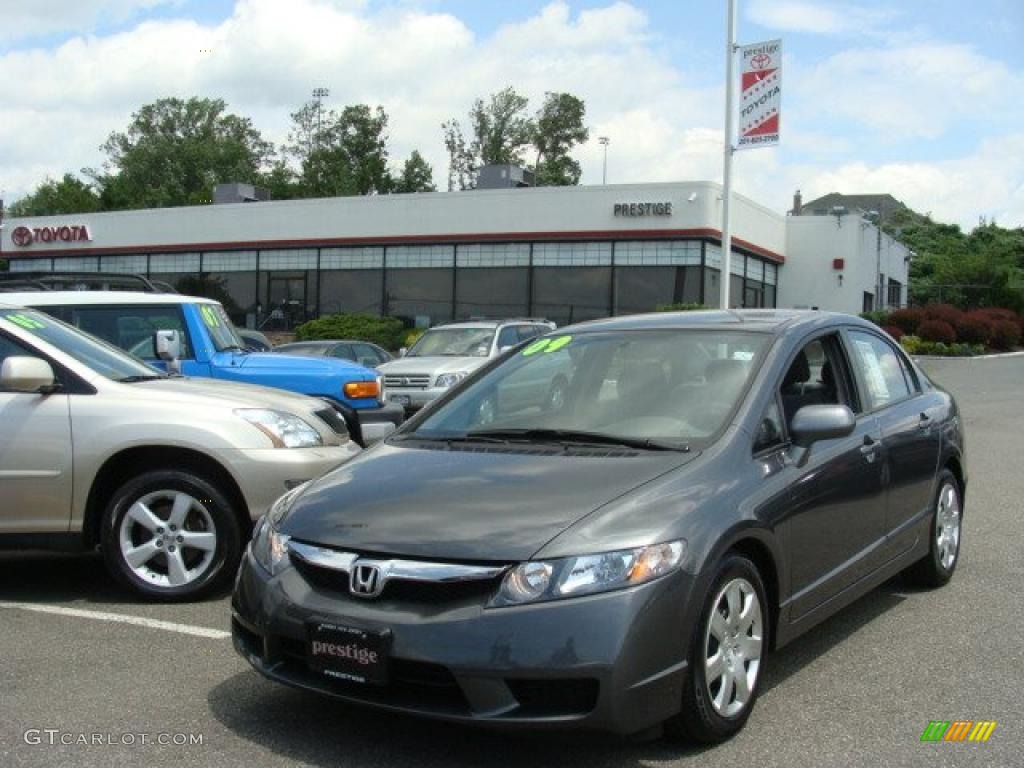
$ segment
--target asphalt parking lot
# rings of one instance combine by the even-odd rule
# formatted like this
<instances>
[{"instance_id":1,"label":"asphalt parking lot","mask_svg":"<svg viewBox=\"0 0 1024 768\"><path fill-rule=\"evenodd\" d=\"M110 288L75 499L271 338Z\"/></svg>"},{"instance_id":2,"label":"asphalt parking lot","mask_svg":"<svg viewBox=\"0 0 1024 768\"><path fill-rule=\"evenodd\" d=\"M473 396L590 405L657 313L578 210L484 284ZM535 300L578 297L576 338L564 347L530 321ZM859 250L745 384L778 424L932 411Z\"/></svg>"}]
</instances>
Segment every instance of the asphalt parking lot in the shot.
<instances>
[{"instance_id":1,"label":"asphalt parking lot","mask_svg":"<svg viewBox=\"0 0 1024 768\"><path fill-rule=\"evenodd\" d=\"M367 766L569 766L718 765L789 766L1022 765L1024 696L1024 603L1018 593L1024 578L1024 471L1023 356L994 359L924 361L925 369L958 397L967 424L970 482L966 507L964 542L957 574L947 587L933 592L911 591L896 578L769 659L760 699L748 727L730 742L709 750L670 741L637 742L589 735L507 735L375 713L264 682L233 652L228 636L228 595L192 605L145 605L127 598L111 584L98 558L0 553L0 765L172 765L180 762L226 766L320 765ZM930 720L995 720L998 724L987 743L920 743L920 736ZM80 734L100 736L103 743L80 743ZM202 744L173 743L199 736Z\"/></svg>"}]
</instances>

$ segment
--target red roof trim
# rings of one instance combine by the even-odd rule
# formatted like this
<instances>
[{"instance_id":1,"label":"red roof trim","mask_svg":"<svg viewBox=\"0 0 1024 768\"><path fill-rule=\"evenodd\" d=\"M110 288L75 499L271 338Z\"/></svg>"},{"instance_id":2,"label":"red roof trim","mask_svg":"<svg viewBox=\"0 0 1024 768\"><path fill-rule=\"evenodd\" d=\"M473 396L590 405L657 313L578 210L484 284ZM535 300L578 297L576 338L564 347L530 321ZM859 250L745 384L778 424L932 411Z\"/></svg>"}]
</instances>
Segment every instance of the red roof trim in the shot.
<instances>
[{"instance_id":1,"label":"red roof trim","mask_svg":"<svg viewBox=\"0 0 1024 768\"><path fill-rule=\"evenodd\" d=\"M547 241L559 241L592 239L601 240L665 239L685 237L721 240L721 231L710 228L689 229L609 230L518 232L478 234L448 234L371 237L312 238L304 239L236 241L166 245L141 245L106 248L95 247L87 249L79 248L58 249L36 252L26 251L2 251L0 258L42 258L60 256L79 256L151 253L168 253L198 251L214 251L300 247L318 247L368 245L392 245L418 243ZM739 238L733 238L734 245L779 264L785 263L785 256Z\"/></svg>"}]
</instances>

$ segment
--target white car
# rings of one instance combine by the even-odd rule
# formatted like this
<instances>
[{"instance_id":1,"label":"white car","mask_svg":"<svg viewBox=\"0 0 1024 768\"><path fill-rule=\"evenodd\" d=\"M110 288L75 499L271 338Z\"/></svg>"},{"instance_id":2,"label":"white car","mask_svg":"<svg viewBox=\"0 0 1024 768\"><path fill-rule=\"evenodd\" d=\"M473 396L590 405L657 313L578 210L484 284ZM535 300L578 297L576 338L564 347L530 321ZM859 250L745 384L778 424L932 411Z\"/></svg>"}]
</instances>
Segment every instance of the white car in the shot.
<instances>
[{"instance_id":1,"label":"white car","mask_svg":"<svg viewBox=\"0 0 1024 768\"><path fill-rule=\"evenodd\" d=\"M450 388L504 351L520 343L555 329L555 324L545 320L535 319L510 319L506 320L481 320L439 325L427 330L413 346L398 359L378 366L377 371L384 375L384 384L390 401L404 406L407 412L416 411L447 392Z\"/></svg>"},{"instance_id":2,"label":"white car","mask_svg":"<svg viewBox=\"0 0 1024 768\"><path fill-rule=\"evenodd\" d=\"M361 449L350 439L340 415L330 402L259 386L167 375L116 348L38 311L0 305L0 548L101 548L110 572L124 585L145 596L158 599L192 599L233 577L253 520L263 515L279 496L356 456Z\"/></svg>"}]
</instances>

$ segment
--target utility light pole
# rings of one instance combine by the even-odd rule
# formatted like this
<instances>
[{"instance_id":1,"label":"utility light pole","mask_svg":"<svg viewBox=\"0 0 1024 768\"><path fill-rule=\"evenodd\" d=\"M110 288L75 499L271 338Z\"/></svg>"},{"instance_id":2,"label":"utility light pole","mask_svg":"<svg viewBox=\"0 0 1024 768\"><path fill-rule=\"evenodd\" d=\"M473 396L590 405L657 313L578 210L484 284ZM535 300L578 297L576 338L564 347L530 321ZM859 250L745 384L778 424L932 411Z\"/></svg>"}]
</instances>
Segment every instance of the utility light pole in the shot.
<instances>
[{"instance_id":1,"label":"utility light pole","mask_svg":"<svg viewBox=\"0 0 1024 768\"><path fill-rule=\"evenodd\" d=\"M725 117L725 127L723 172L722 239L721 237L722 259L720 281L720 305L723 310L729 309L729 296L731 277L731 206L732 168L734 148L732 144L734 129L734 105L736 42L736 0L728 1Z\"/></svg>"},{"instance_id":2,"label":"utility light pole","mask_svg":"<svg viewBox=\"0 0 1024 768\"><path fill-rule=\"evenodd\" d=\"M322 100L329 96L329 89L324 87L317 87L312 92L312 96L316 103L316 118L317 116L315 143L317 149L319 146L321 128Z\"/></svg>"},{"instance_id":3,"label":"utility light pole","mask_svg":"<svg viewBox=\"0 0 1024 768\"><path fill-rule=\"evenodd\" d=\"M606 136L602 136L598 138L598 142L603 146L603 160L602 181L602 185L607 184L607 158L608 146L610 142L610 138Z\"/></svg>"}]
</instances>

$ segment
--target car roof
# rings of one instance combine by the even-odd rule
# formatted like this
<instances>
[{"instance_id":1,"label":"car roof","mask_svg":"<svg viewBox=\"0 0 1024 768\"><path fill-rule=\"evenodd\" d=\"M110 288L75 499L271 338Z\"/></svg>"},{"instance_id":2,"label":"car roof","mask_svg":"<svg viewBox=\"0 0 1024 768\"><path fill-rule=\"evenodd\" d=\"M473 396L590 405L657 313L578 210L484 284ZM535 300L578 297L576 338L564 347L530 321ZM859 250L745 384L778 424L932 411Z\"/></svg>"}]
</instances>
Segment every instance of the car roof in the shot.
<instances>
[{"instance_id":1,"label":"car roof","mask_svg":"<svg viewBox=\"0 0 1024 768\"><path fill-rule=\"evenodd\" d=\"M312 340L307 340L288 342L278 345L277 348L292 346L300 346L319 345L323 346L343 343L350 344L354 343L363 344L367 344L373 346L380 346L372 342L356 339L316 339Z\"/></svg>"},{"instance_id":2,"label":"car roof","mask_svg":"<svg viewBox=\"0 0 1024 768\"><path fill-rule=\"evenodd\" d=\"M5 303L21 306L103 305L163 305L189 303L217 304L216 300L200 297L185 296L177 294L118 291L27 291L6 293L2 294Z\"/></svg>"},{"instance_id":3,"label":"car roof","mask_svg":"<svg viewBox=\"0 0 1024 768\"><path fill-rule=\"evenodd\" d=\"M815 310L735 309L731 310L707 310L672 312L659 312L613 317L580 323L560 330L567 331L569 327L576 331L610 331L664 329L686 329L746 330L779 334L792 328L818 326L842 323L862 325L872 327L871 323L853 315Z\"/></svg>"}]
</instances>

